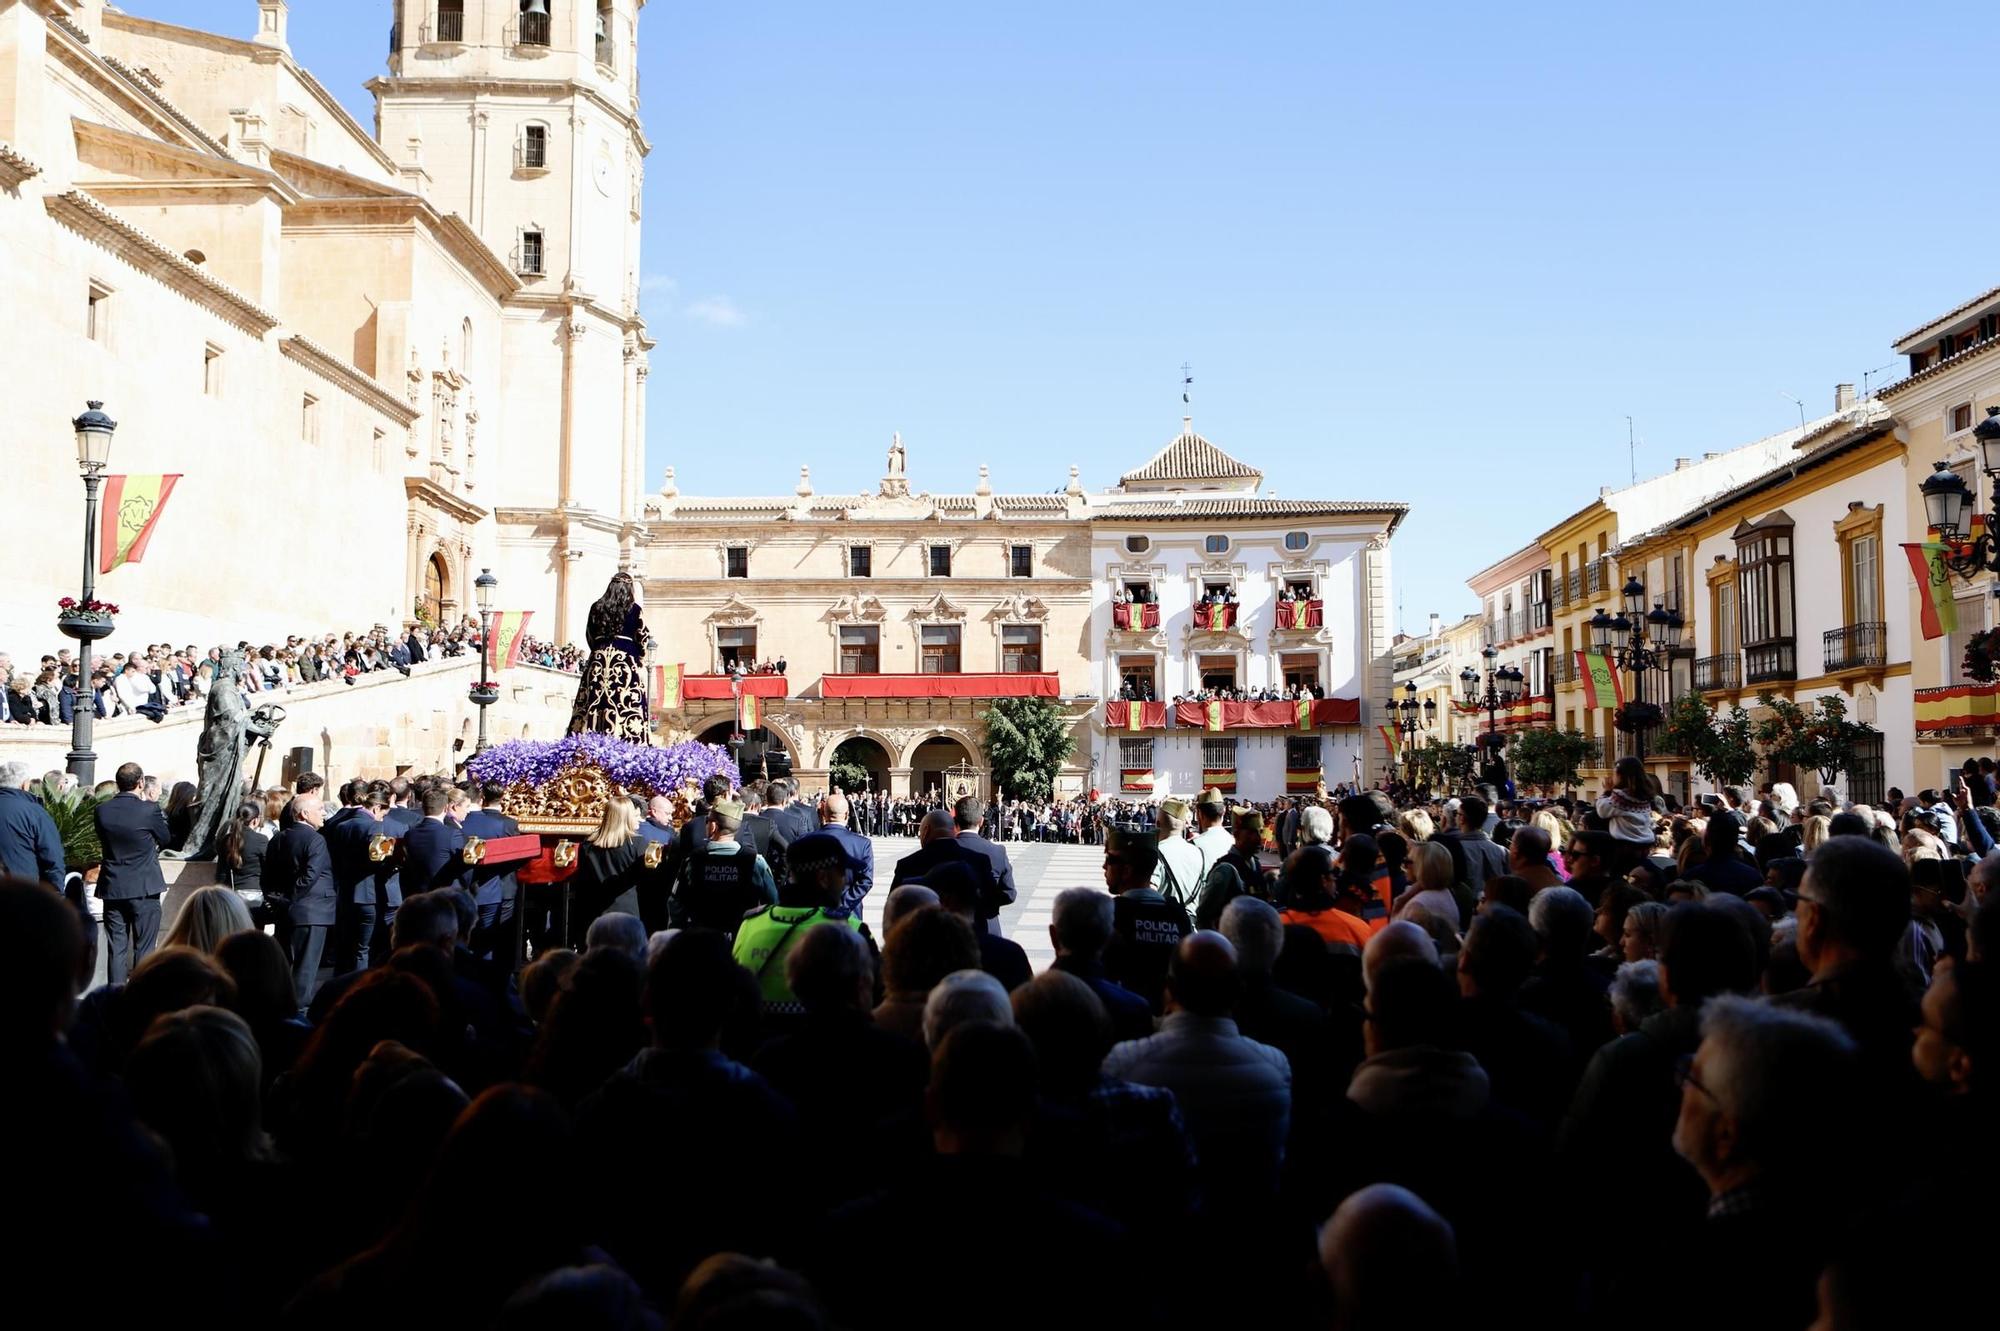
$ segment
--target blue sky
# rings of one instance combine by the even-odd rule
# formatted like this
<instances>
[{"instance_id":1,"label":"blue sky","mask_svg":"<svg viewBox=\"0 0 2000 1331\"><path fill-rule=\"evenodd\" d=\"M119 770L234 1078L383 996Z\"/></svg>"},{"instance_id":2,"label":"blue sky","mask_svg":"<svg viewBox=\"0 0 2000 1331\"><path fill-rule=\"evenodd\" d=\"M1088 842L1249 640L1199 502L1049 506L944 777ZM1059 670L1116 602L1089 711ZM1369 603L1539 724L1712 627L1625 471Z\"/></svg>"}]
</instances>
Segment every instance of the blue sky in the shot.
<instances>
[{"instance_id":1,"label":"blue sky","mask_svg":"<svg viewBox=\"0 0 2000 1331\"><path fill-rule=\"evenodd\" d=\"M1636 421L1640 475L1766 434L1830 408L1834 384L1889 364L1891 338L1990 285L1996 174L1982 163L1979 113L1996 13L1988 4L1777 3L1349 5L1175 0L1017 0L1001 7L892 0L652 0L640 23L649 161L644 304L654 333L648 481L673 463L685 492L788 491L804 461L822 492L872 487L892 430L903 434L917 488L969 490L983 461L1000 489L1058 489L1074 462L1094 489L1151 454L1178 428L1180 364L1193 364L1197 429L1264 472L1282 495L1404 499L1414 508L1395 545L1397 592L1409 627L1472 607L1462 579L1628 476L1626 416ZM293 51L370 124L364 80L382 68L387 0L292 0ZM135 13L248 35L252 0L126 0Z\"/></svg>"}]
</instances>

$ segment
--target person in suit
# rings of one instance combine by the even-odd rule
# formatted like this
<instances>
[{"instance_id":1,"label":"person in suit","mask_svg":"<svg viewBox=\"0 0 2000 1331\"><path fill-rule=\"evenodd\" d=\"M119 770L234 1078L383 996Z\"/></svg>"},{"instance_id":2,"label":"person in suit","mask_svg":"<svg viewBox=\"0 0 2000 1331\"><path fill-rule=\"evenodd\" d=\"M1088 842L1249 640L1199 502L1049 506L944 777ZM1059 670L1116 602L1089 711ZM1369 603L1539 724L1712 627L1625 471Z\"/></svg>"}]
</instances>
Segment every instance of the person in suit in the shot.
<instances>
[{"instance_id":1,"label":"person in suit","mask_svg":"<svg viewBox=\"0 0 2000 1331\"><path fill-rule=\"evenodd\" d=\"M814 811L794 802L795 790L791 782L783 779L767 783L765 792L766 816L773 827L773 844L775 855L767 855L781 889L788 880L786 864L786 849L794 842L821 830L819 821Z\"/></svg>"},{"instance_id":2,"label":"person in suit","mask_svg":"<svg viewBox=\"0 0 2000 1331\"><path fill-rule=\"evenodd\" d=\"M472 885L478 910L477 924L470 946L475 955L485 960L502 951L519 894L515 866L496 867L483 863L472 869ZM500 810L505 790L499 782L487 781L480 788L481 808L467 814L464 821L465 834L487 840L520 835L518 822Z\"/></svg>"},{"instance_id":3,"label":"person in suit","mask_svg":"<svg viewBox=\"0 0 2000 1331\"><path fill-rule=\"evenodd\" d=\"M407 893L461 885L465 876L465 867L459 857L465 843L465 831L447 822L445 816L452 799L452 787L433 784L424 790L421 820L402 837L402 888Z\"/></svg>"},{"instance_id":4,"label":"person in suit","mask_svg":"<svg viewBox=\"0 0 2000 1331\"><path fill-rule=\"evenodd\" d=\"M301 1013L306 1010L318 983L318 975L328 936L336 917L337 897L329 849L320 829L325 817L323 804L315 797L299 797L292 802L293 820L267 849L264 870L266 893L280 896L286 901L278 935L285 940L293 969L295 996Z\"/></svg>"},{"instance_id":5,"label":"person in suit","mask_svg":"<svg viewBox=\"0 0 2000 1331\"><path fill-rule=\"evenodd\" d=\"M379 940L386 937L388 921L384 919L386 888L396 882L371 855L375 838L385 834L381 815L387 811L387 786L360 784L355 793L360 801L329 818L322 828L335 884L340 937L335 960L335 972L365 969L381 948Z\"/></svg>"},{"instance_id":6,"label":"person in suit","mask_svg":"<svg viewBox=\"0 0 2000 1331\"><path fill-rule=\"evenodd\" d=\"M979 919L989 919L998 914L999 891L991 860L957 843L955 817L949 809L937 808L924 814L917 828L920 845L918 850L898 860L892 880L892 888L911 881L924 881L936 869L948 863L958 863L966 866L978 886L980 906Z\"/></svg>"},{"instance_id":7,"label":"person in suit","mask_svg":"<svg viewBox=\"0 0 2000 1331\"><path fill-rule=\"evenodd\" d=\"M1016 901L1018 894L1010 862L1005 849L978 833L987 813L984 802L975 796L965 796L956 803L953 814L956 831L955 842L961 849L985 858L989 863L995 886L995 896L991 901L982 903L982 927L989 933L998 934L1000 930L997 918L998 909Z\"/></svg>"},{"instance_id":8,"label":"person in suit","mask_svg":"<svg viewBox=\"0 0 2000 1331\"><path fill-rule=\"evenodd\" d=\"M144 774L138 763L123 763L114 774L118 793L95 808L94 819L104 858L95 893L102 903L107 949L107 982L122 984L134 966L152 951L157 939L165 884L159 865L159 853L173 844L162 807L140 794Z\"/></svg>"},{"instance_id":9,"label":"person in suit","mask_svg":"<svg viewBox=\"0 0 2000 1331\"><path fill-rule=\"evenodd\" d=\"M868 838L851 829L847 796L837 789L824 796L818 804L817 813L820 830L835 837L847 850L849 875L848 882L839 907L850 913L859 913L861 903L872 888L873 868L873 847Z\"/></svg>"}]
</instances>

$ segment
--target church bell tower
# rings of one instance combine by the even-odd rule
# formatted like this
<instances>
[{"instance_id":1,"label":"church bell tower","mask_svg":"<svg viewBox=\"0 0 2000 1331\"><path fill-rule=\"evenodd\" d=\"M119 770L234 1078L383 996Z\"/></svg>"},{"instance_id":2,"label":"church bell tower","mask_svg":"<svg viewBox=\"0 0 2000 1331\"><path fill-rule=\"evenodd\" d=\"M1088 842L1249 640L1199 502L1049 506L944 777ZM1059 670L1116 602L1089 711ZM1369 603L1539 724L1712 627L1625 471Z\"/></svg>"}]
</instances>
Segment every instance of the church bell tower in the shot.
<instances>
[{"instance_id":1,"label":"church bell tower","mask_svg":"<svg viewBox=\"0 0 2000 1331\"><path fill-rule=\"evenodd\" d=\"M538 607L536 635L581 641L583 615L612 573L633 563L644 536L639 528L648 339L638 309L643 162L650 148L639 115L636 29L645 0L389 0L393 18L387 75L369 84L377 99L377 136L410 190L463 221L513 277L514 288L503 300L503 379L481 397L503 438L495 504L501 577L511 607Z\"/></svg>"}]
</instances>

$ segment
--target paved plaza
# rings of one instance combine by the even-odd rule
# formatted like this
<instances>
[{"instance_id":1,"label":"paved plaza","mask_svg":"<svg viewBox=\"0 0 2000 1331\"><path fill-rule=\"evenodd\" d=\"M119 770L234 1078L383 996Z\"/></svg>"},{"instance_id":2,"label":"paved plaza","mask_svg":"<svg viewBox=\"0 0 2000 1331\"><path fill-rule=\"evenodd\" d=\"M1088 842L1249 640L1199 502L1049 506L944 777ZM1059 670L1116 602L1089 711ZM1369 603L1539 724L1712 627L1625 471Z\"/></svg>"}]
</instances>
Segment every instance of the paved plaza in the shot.
<instances>
[{"instance_id":1,"label":"paved plaza","mask_svg":"<svg viewBox=\"0 0 2000 1331\"><path fill-rule=\"evenodd\" d=\"M1103 889L1103 847L1060 843L1002 842L1013 866L1018 899L1000 914L1004 934L1022 947L1037 973L1053 963L1054 953L1048 934L1055 898L1064 889L1081 886ZM897 860L918 848L915 838L873 837L876 886L863 903L863 917L879 941L882 935L880 920Z\"/></svg>"}]
</instances>

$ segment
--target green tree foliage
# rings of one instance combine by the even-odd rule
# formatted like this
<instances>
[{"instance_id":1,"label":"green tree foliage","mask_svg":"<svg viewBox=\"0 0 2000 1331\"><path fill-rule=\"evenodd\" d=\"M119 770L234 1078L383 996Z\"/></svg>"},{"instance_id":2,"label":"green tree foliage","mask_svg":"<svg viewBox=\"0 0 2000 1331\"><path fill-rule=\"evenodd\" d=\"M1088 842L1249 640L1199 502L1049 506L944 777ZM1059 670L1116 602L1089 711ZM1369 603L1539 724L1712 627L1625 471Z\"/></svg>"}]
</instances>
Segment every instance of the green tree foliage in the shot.
<instances>
[{"instance_id":1,"label":"green tree foliage","mask_svg":"<svg viewBox=\"0 0 2000 1331\"><path fill-rule=\"evenodd\" d=\"M1599 742L1573 729L1551 729L1530 730L1514 735L1510 742L1510 759L1513 776L1517 784L1539 787L1549 793L1574 787L1580 779L1579 768L1599 762L1602 750Z\"/></svg>"},{"instance_id":2,"label":"green tree foliage","mask_svg":"<svg viewBox=\"0 0 2000 1331\"><path fill-rule=\"evenodd\" d=\"M1039 698L997 698L981 717L986 729L982 747L997 786L1016 798L1049 799L1052 793L1056 775L1076 750L1068 720L1053 702Z\"/></svg>"},{"instance_id":3,"label":"green tree foliage","mask_svg":"<svg viewBox=\"0 0 2000 1331\"><path fill-rule=\"evenodd\" d=\"M1756 771L1759 759L1753 740L1753 727L1749 713L1737 707L1725 715L1711 708L1699 694L1687 693L1674 700L1666 710L1664 732L1669 745L1687 756L1696 769L1716 785L1735 785L1747 782Z\"/></svg>"},{"instance_id":4,"label":"green tree foliage","mask_svg":"<svg viewBox=\"0 0 2000 1331\"><path fill-rule=\"evenodd\" d=\"M829 781L834 788L850 793L860 792L868 789L870 774L867 768L858 764L835 761L829 765Z\"/></svg>"},{"instance_id":5,"label":"green tree foliage","mask_svg":"<svg viewBox=\"0 0 2000 1331\"><path fill-rule=\"evenodd\" d=\"M44 782L40 791L40 798L56 827L67 868L78 872L102 862L102 852L95 825L95 809L101 801L89 792L80 789L58 794L52 784Z\"/></svg>"},{"instance_id":6,"label":"green tree foliage","mask_svg":"<svg viewBox=\"0 0 2000 1331\"><path fill-rule=\"evenodd\" d=\"M1846 720L1846 699L1838 693L1822 695L1803 708L1793 700L1762 692L1757 700L1766 713L1755 725L1754 735L1769 759L1816 771L1823 786L1831 786L1841 773L1851 771L1857 763L1860 743L1878 732L1871 726Z\"/></svg>"},{"instance_id":7,"label":"green tree foliage","mask_svg":"<svg viewBox=\"0 0 2000 1331\"><path fill-rule=\"evenodd\" d=\"M1469 780L1474 770L1476 760L1474 754L1466 747L1449 743L1434 736L1427 736L1422 743L1404 751L1414 763L1420 783L1436 789L1455 788Z\"/></svg>"}]
</instances>

